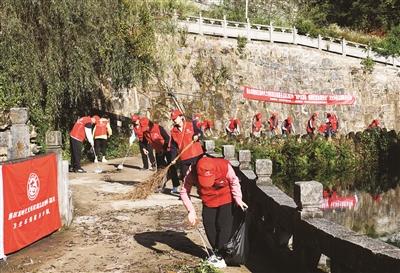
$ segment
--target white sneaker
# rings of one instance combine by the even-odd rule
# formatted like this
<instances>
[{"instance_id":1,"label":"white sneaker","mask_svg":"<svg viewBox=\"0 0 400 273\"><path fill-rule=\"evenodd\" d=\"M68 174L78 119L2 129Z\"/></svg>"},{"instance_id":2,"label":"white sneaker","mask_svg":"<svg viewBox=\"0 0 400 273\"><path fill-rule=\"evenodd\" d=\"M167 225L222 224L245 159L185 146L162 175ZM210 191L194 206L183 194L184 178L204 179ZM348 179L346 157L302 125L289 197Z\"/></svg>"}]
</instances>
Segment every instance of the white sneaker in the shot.
<instances>
[{"instance_id":1,"label":"white sneaker","mask_svg":"<svg viewBox=\"0 0 400 273\"><path fill-rule=\"evenodd\" d=\"M179 192L178 187L173 187L171 191L171 194L179 194Z\"/></svg>"},{"instance_id":2,"label":"white sneaker","mask_svg":"<svg viewBox=\"0 0 400 273\"><path fill-rule=\"evenodd\" d=\"M98 161L97 156L94 161L94 163L98 163Z\"/></svg>"},{"instance_id":3,"label":"white sneaker","mask_svg":"<svg viewBox=\"0 0 400 273\"><path fill-rule=\"evenodd\" d=\"M208 263L213 266L217 268L225 268L227 267L226 263L223 258L215 255L211 255L207 260L207 264Z\"/></svg>"},{"instance_id":4,"label":"white sneaker","mask_svg":"<svg viewBox=\"0 0 400 273\"><path fill-rule=\"evenodd\" d=\"M105 163L107 163L108 162L104 156L102 158L102 162Z\"/></svg>"}]
</instances>

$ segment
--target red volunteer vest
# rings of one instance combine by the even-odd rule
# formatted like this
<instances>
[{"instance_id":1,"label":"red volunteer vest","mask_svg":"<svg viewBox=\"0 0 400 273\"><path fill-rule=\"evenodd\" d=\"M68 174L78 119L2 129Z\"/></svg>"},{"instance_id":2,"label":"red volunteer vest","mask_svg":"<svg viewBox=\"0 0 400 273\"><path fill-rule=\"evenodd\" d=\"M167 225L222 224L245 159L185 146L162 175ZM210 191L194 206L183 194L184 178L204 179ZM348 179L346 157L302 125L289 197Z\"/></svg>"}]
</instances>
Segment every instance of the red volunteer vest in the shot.
<instances>
[{"instance_id":1,"label":"red volunteer vest","mask_svg":"<svg viewBox=\"0 0 400 273\"><path fill-rule=\"evenodd\" d=\"M203 130L207 130L211 129L212 125L212 121L210 120L204 120L202 124Z\"/></svg>"},{"instance_id":2,"label":"red volunteer vest","mask_svg":"<svg viewBox=\"0 0 400 273\"><path fill-rule=\"evenodd\" d=\"M100 120L97 124L96 122L96 127L94 135L95 139L98 136L102 136L107 135L107 129L108 121L105 119L100 119Z\"/></svg>"},{"instance_id":3,"label":"red volunteer vest","mask_svg":"<svg viewBox=\"0 0 400 273\"><path fill-rule=\"evenodd\" d=\"M257 120L254 122L254 126L253 131L255 132L259 132L261 130L262 124L261 120Z\"/></svg>"},{"instance_id":4,"label":"red volunteer vest","mask_svg":"<svg viewBox=\"0 0 400 273\"><path fill-rule=\"evenodd\" d=\"M151 130L143 132L143 134L146 139L150 144L156 151L157 152L161 152L165 149L163 147L165 142L162 136L161 135L160 128L158 124L154 124Z\"/></svg>"},{"instance_id":5,"label":"red volunteer vest","mask_svg":"<svg viewBox=\"0 0 400 273\"><path fill-rule=\"evenodd\" d=\"M86 116L78 119L77 121L74 125L70 133L70 136L75 139L81 142L83 142L85 138L85 129L84 129L86 124L92 124L92 121L90 116Z\"/></svg>"},{"instance_id":6,"label":"red volunteer vest","mask_svg":"<svg viewBox=\"0 0 400 273\"><path fill-rule=\"evenodd\" d=\"M231 188L228 180L226 177L228 170L228 166L229 162L224 159L217 158L213 160L215 160L216 174L216 178L213 186L209 187L204 187L198 186L198 192L201 198L204 205L208 207L212 207L212 208L221 206L232 202L232 197Z\"/></svg>"},{"instance_id":7,"label":"red volunteer vest","mask_svg":"<svg viewBox=\"0 0 400 273\"><path fill-rule=\"evenodd\" d=\"M229 128L232 133L236 127L235 122L233 119L231 119L229 124Z\"/></svg>"},{"instance_id":8,"label":"red volunteer vest","mask_svg":"<svg viewBox=\"0 0 400 273\"><path fill-rule=\"evenodd\" d=\"M191 122L185 121L183 127L183 131L181 132L175 125L172 129L171 132L171 136L176 143L177 143L179 151L182 151L182 149L191 143L194 132L193 126ZM184 160L196 157L204 153L201 144L198 142L196 142L192 144L190 148L189 148L181 155L180 160Z\"/></svg>"},{"instance_id":9,"label":"red volunteer vest","mask_svg":"<svg viewBox=\"0 0 400 273\"><path fill-rule=\"evenodd\" d=\"M269 122L269 126L270 130L272 130L276 128L277 128L278 124L277 118L272 116L271 118L270 116Z\"/></svg>"},{"instance_id":10,"label":"red volunteer vest","mask_svg":"<svg viewBox=\"0 0 400 273\"><path fill-rule=\"evenodd\" d=\"M134 125L133 129L137 138L141 141L143 141L143 133L141 128L139 124L139 126Z\"/></svg>"}]
</instances>

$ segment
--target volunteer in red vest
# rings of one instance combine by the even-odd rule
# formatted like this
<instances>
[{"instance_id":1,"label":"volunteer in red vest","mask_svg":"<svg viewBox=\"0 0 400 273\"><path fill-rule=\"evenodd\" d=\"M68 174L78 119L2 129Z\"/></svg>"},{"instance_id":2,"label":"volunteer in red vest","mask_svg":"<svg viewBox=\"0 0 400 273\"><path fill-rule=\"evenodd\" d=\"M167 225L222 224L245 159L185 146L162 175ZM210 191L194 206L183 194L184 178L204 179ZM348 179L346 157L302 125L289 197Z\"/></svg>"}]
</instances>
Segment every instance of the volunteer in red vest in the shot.
<instances>
[{"instance_id":1,"label":"volunteer in red vest","mask_svg":"<svg viewBox=\"0 0 400 273\"><path fill-rule=\"evenodd\" d=\"M295 131L293 123L292 117L288 116L287 119L286 118L282 124L282 128L281 126L282 131L282 135L285 136L291 135L291 134L295 133Z\"/></svg>"},{"instance_id":2,"label":"volunteer in red vest","mask_svg":"<svg viewBox=\"0 0 400 273\"><path fill-rule=\"evenodd\" d=\"M318 114L319 113L313 113L309 120L308 120L306 128L307 134L312 138L314 137L314 133L316 129L316 121Z\"/></svg>"},{"instance_id":3,"label":"volunteer in red vest","mask_svg":"<svg viewBox=\"0 0 400 273\"><path fill-rule=\"evenodd\" d=\"M105 155L106 155L107 139L112 135L112 131L109 120L108 118L103 116L99 119L96 122L93 132L94 140L94 144L96 156L94 161L97 163L98 162L98 158L102 157L101 161L103 162L107 162Z\"/></svg>"},{"instance_id":4,"label":"volunteer in red vest","mask_svg":"<svg viewBox=\"0 0 400 273\"><path fill-rule=\"evenodd\" d=\"M187 146L192 145L182 153L179 159L180 174L182 178L186 175L186 173L190 166L195 165L200 157L203 155L203 149L201 144L199 141L202 134L201 130L195 125L193 121L186 121L181 110L176 109L171 112L171 120L173 121L174 125L171 131L171 155L173 159ZM178 187L173 187L172 193L178 193Z\"/></svg>"},{"instance_id":5,"label":"volunteer in red vest","mask_svg":"<svg viewBox=\"0 0 400 273\"><path fill-rule=\"evenodd\" d=\"M374 119L374 121L373 119L370 125L369 125L367 129L379 128L380 127L380 123L378 119Z\"/></svg>"},{"instance_id":6,"label":"volunteer in red vest","mask_svg":"<svg viewBox=\"0 0 400 273\"><path fill-rule=\"evenodd\" d=\"M272 114L268 121L270 133L271 133L271 136L274 136L278 134L278 118L277 113L273 112L272 113Z\"/></svg>"},{"instance_id":7,"label":"volunteer in red vest","mask_svg":"<svg viewBox=\"0 0 400 273\"><path fill-rule=\"evenodd\" d=\"M226 128L227 135L230 137L232 137L240 135L240 124L241 124L239 119L235 118L231 118L226 124L225 128Z\"/></svg>"},{"instance_id":8,"label":"volunteer in red vest","mask_svg":"<svg viewBox=\"0 0 400 273\"><path fill-rule=\"evenodd\" d=\"M140 121L143 134L146 139L150 145L154 149L156 156L157 168L163 168L167 166L171 161L171 153L169 148L170 138L169 134L167 132L163 127L156 123L154 123L146 118L142 118ZM173 186L177 188L179 185L179 179L177 175L176 169L174 165L172 165L169 170L168 173L169 178L172 180Z\"/></svg>"},{"instance_id":9,"label":"volunteer in red vest","mask_svg":"<svg viewBox=\"0 0 400 273\"><path fill-rule=\"evenodd\" d=\"M262 115L261 113L257 113L253 118L252 127L252 135L257 138L259 138L261 136L262 122Z\"/></svg>"},{"instance_id":10,"label":"volunteer in red vest","mask_svg":"<svg viewBox=\"0 0 400 273\"><path fill-rule=\"evenodd\" d=\"M327 137L331 137L335 135L337 133L339 125L338 124L338 119L336 115L332 113L327 113L327 122L326 120L327 128Z\"/></svg>"},{"instance_id":11,"label":"volunteer in red vest","mask_svg":"<svg viewBox=\"0 0 400 273\"><path fill-rule=\"evenodd\" d=\"M136 138L138 139L140 153L142 158L143 166L141 170L153 170L153 166L149 166L149 159L155 166L155 159L153 153L152 147L148 144L147 140L144 138L140 123L140 121L141 117L137 115L131 115L133 126L132 134L129 140L129 144L132 145Z\"/></svg>"},{"instance_id":12,"label":"volunteer in red vest","mask_svg":"<svg viewBox=\"0 0 400 273\"><path fill-rule=\"evenodd\" d=\"M201 119L200 121L201 115L199 114L194 114L192 119L195 124L198 127L196 128L202 129L202 124Z\"/></svg>"},{"instance_id":13,"label":"volunteer in red vest","mask_svg":"<svg viewBox=\"0 0 400 273\"><path fill-rule=\"evenodd\" d=\"M206 119L202 122L202 128L203 134L207 136L208 137L212 135L213 135L213 131L212 130L213 124L212 120Z\"/></svg>"},{"instance_id":14,"label":"volunteer in red vest","mask_svg":"<svg viewBox=\"0 0 400 273\"><path fill-rule=\"evenodd\" d=\"M70 140L71 162L71 166L70 171L81 173L87 172L82 168L80 164L82 144L86 138L94 150L94 143L92 131L92 124L95 124L99 117L97 116L89 117L91 116L85 116L78 119L70 132Z\"/></svg>"},{"instance_id":15,"label":"volunteer in red vest","mask_svg":"<svg viewBox=\"0 0 400 273\"><path fill-rule=\"evenodd\" d=\"M209 263L219 268L226 267L226 263L222 257L224 253L220 253L222 248L229 240L232 232L234 203L243 210L247 209L247 204L242 201L242 194L239 180L229 162L225 159L219 158L202 157L198 162L196 167L190 168L180 192L181 199L188 212L188 219L191 224L195 225L197 221L197 215L194 207L189 197L192 186L196 186L203 205L202 210L202 217L203 223L207 237L216 255L211 256L208 260Z\"/></svg>"}]
</instances>

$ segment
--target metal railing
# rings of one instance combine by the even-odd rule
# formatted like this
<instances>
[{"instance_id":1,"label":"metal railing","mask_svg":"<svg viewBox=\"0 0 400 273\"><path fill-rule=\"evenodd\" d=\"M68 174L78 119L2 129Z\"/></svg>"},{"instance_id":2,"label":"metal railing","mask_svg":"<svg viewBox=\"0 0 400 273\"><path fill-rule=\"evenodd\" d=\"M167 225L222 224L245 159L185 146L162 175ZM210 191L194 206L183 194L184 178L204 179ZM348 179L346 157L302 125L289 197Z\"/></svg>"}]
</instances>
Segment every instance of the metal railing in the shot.
<instances>
[{"instance_id":1,"label":"metal railing","mask_svg":"<svg viewBox=\"0 0 400 273\"><path fill-rule=\"evenodd\" d=\"M268 41L272 43L276 42L288 44L299 45L339 54L346 56L358 58L365 58L369 57L376 62L391 65L396 67L400 67L400 58L382 56L370 49L368 45L347 41L343 38L324 37L320 35L314 38L307 34L301 36L295 26L291 28L275 26L271 23L270 25L251 24L249 20L247 22L227 21L225 15L223 20L203 17L200 15L199 17L191 16L177 19L178 26L185 29L190 33L204 35L208 35L229 38L245 37L249 40Z\"/></svg>"}]
</instances>

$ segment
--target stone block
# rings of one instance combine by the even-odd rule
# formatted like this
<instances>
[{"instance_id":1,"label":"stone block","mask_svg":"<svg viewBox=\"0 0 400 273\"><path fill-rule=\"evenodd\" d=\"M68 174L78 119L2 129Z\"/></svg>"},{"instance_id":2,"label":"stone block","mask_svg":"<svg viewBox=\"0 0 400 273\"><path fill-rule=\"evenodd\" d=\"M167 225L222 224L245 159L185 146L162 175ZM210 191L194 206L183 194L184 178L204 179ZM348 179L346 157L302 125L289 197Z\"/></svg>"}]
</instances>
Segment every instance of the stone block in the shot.
<instances>
[{"instance_id":1,"label":"stone block","mask_svg":"<svg viewBox=\"0 0 400 273\"><path fill-rule=\"evenodd\" d=\"M268 176L262 175L258 175L257 178L257 184L268 184L272 185L273 183L272 184L272 179Z\"/></svg>"},{"instance_id":2,"label":"stone block","mask_svg":"<svg viewBox=\"0 0 400 273\"><path fill-rule=\"evenodd\" d=\"M239 167L240 163L238 160L234 159L233 160L229 160L230 164L234 167Z\"/></svg>"},{"instance_id":3,"label":"stone block","mask_svg":"<svg viewBox=\"0 0 400 273\"><path fill-rule=\"evenodd\" d=\"M11 108L10 111L9 116L12 124L26 124L26 123L28 120L28 109L26 108Z\"/></svg>"},{"instance_id":4,"label":"stone block","mask_svg":"<svg viewBox=\"0 0 400 273\"><path fill-rule=\"evenodd\" d=\"M15 124L11 127L10 131L11 135L11 145L8 150L8 155L9 153L8 160L23 158L30 156L31 152L30 151L30 141L29 126L22 124Z\"/></svg>"},{"instance_id":5,"label":"stone block","mask_svg":"<svg viewBox=\"0 0 400 273\"><path fill-rule=\"evenodd\" d=\"M256 162L256 169L255 171L258 176L271 176L272 174L272 161L269 159L257 159Z\"/></svg>"},{"instance_id":6,"label":"stone block","mask_svg":"<svg viewBox=\"0 0 400 273\"><path fill-rule=\"evenodd\" d=\"M239 162L251 162L251 151L249 150L239 150Z\"/></svg>"},{"instance_id":7,"label":"stone block","mask_svg":"<svg viewBox=\"0 0 400 273\"><path fill-rule=\"evenodd\" d=\"M322 212L320 208L322 204L323 200L323 196L322 195L323 191L323 187L321 183L316 181L301 181L295 182L294 191L294 200L299 209L302 211L302 216L310 216L314 217L318 216L322 216Z\"/></svg>"},{"instance_id":8,"label":"stone block","mask_svg":"<svg viewBox=\"0 0 400 273\"><path fill-rule=\"evenodd\" d=\"M204 142L205 148L207 153L212 154L210 153L214 153L215 145L215 144L214 140L205 140Z\"/></svg>"},{"instance_id":9,"label":"stone block","mask_svg":"<svg viewBox=\"0 0 400 273\"><path fill-rule=\"evenodd\" d=\"M0 132L0 146L2 146L9 147L11 144L11 134L9 130L6 130L8 131Z\"/></svg>"},{"instance_id":10,"label":"stone block","mask_svg":"<svg viewBox=\"0 0 400 273\"><path fill-rule=\"evenodd\" d=\"M250 165L251 159L251 154L250 150L240 150L239 153L239 157L240 167L239 165L240 170L250 170L251 168L251 163Z\"/></svg>"},{"instance_id":11,"label":"stone block","mask_svg":"<svg viewBox=\"0 0 400 273\"><path fill-rule=\"evenodd\" d=\"M222 145L223 147L223 152L224 158L228 160L232 160L235 159L235 146L233 145Z\"/></svg>"},{"instance_id":12,"label":"stone block","mask_svg":"<svg viewBox=\"0 0 400 273\"><path fill-rule=\"evenodd\" d=\"M60 131L48 131L46 134L46 144L49 146L62 146L62 136Z\"/></svg>"},{"instance_id":13,"label":"stone block","mask_svg":"<svg viewBox=\"0 0 400 273\"><path fill-rule=\"evenodd\" d=\"M242 173L250 180L255 180L257 178L255 174L252 170L243 170Z\"/></svg>"}]
</instances>

